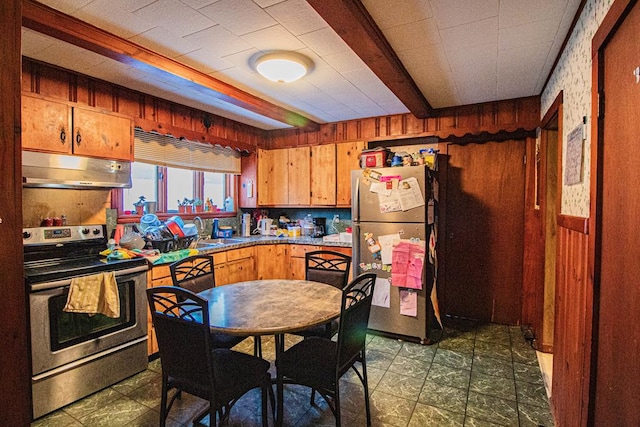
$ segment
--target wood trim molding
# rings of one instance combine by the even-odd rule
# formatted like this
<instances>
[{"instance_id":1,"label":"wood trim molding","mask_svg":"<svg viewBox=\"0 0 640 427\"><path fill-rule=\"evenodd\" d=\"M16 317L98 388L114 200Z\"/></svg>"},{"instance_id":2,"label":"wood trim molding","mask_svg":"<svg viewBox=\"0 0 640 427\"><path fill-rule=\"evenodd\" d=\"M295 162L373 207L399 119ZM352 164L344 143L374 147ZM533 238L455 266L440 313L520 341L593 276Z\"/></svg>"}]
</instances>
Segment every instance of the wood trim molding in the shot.
<instances>
[{"instance_id":1,"label":"wood trim molding","mask_svg":"<svg viewBox=\"0 0 640 427\"><path fill-rule=\"evenodd\" d=\"M557 218L557 224L561 227L574 231L587 235L589 234L589 218L578 217L560 214Z\"/></svg>"},{"instance_id":2,"label":"wood trim molding","mask_svg":"<svg viewBox=\"0 0 640 427\"><path fill-rule=\"evenodd\" d=\"M211 90L217 99L268 118L297 127L314 130L319 128L319 124L295 112L276 105L178 62L70 16L32 0L22 0L22 25L36 31L134 67L147 69L151 68L157 73L167 73L185 79L185 86L192 85Z\"/></svg>"},{"instance_id":3,"label":"wood trim molding","mask_svg":"<svg viewBox=\"0 0 640 427\"><path fill-rule=\"evenodd\" d=\"M424 96L362 3L358 0L329 1L323 0L308 0L308 2L365 63L417 118L425 118L433 115L433 109Z\"/></svg>"},{"instance_id":4,"label":"wood trim molding","mask_svg":"<svg viewBox=\"0 0 640 427\"><path fill-rule=\"evenodd\" d=\"M636 2L636 0L615 0L598 28L592 40L592 57L598 54L600 50L607 41L612 34L613 36L614 28L617 26L621 19ZM595 86L596 81L594 81L592 86Z\"/></svg>"},{"instance_id":5,"label":"wood trim molding","mask_svg":"<svg viewBox=\"0 0 640 427\"><path fill-rule=\"evenodd\" d=\"M546 128L554 117L558 114L558 120L560 120L560 115L562 111L561 107L563 103L563 90L561 90L547 110L544 115L541 121L540 126L542 129Z\"/></svg>"}]
</instances>

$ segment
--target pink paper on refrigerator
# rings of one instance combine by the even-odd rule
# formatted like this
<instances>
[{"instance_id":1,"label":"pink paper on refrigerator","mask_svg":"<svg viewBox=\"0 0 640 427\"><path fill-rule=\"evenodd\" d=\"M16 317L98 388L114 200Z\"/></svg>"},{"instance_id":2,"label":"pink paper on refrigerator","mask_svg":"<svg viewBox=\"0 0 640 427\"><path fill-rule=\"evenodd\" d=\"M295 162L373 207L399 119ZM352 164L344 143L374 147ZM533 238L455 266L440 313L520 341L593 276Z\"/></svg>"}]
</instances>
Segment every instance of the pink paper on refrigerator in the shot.
<instances>
[{"instance_id":1,"label":"pink paper on refrigerator","mask_svg":"<svg viewBox=\"0 0 640 427\"><path fill-rule=\"evenodd\" d=\"M422 279L425 254L425 242L421 240L417 241L409 240L399 240L394 244L392 254L392 286L416 289L423 289Z\"/></svg>"}]
</instances>

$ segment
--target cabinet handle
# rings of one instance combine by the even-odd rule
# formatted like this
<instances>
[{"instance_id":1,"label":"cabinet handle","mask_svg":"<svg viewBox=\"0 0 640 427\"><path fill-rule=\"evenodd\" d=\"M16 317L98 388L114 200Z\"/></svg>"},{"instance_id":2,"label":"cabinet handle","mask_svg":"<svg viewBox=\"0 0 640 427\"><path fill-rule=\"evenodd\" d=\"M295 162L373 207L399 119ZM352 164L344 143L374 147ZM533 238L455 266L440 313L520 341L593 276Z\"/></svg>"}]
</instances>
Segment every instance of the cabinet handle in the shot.
<instances>
[{"instance_id":1,"label":"cabinet handle","mask_svg":"<svg viewBox=\"0 0 640 427\"><path fill-rule=\"evenodd\" d=\"M78 145L82 144L81 143L82 138L79 129L76 136L76 144Z\"/></svg>"},{"instance_id":2,"label":"cabinet handle","mask_svg":"<svg viewBox=\"0 0 640 427\"><path fill-rule=\"evenodd\" d=\"M61 131L60 135L60 139L62 144L65 144L66 140L66 133L64 128L62 128Z\"/></svg>"}]
</instances>

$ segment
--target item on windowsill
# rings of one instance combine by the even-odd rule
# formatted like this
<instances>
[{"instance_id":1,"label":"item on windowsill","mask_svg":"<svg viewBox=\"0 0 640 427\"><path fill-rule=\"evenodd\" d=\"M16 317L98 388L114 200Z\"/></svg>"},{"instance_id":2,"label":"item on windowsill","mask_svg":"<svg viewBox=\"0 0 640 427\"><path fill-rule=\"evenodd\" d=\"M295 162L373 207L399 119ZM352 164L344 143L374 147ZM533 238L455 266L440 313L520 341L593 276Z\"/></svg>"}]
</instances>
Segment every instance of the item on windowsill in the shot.
<instances>
[{"instance_id":1,"label":"item on windowsill","mask_svg":"<svg viewBox=\"0 0 640 427\"><path fill-rule=\"evenodd\" d=\"M204 205L202 200L198 198L197 198L193 200L193 206L194 212L198 213L202 213L204 210Z\"/></svg>"},{"instance_id":2,"label":"item on windowsill","mask_svg":"<svg viewBox=\"0 0 640 427\"><path fill-rule=\"evenodd\" d=\"M178 200L178 212L181 213L191 213L192 211L192 206L194 202L195 201L191 199L187 199L186 196L182 201Z\"/></svg>"},{"instance_id":3,"label":"item on windowsill","mask_svg":"<svg viewBox=\"0 0 640 427\"><path fill-rule=\"evenodd\" d=\"M227 197L224 202L224 210L227 212L231 212L235 211L235 207L234 200L232 197Z\"/></svg>"},{"instance_id":4,"label":"item on windowsill","mask_svg":"<svg viewBox=\"0 0 640 427\"><path fill-rule=\"evenodd\" d=\"M137 215L142 215L144 214L144 210L145 202L146 199L144 195L140 195L142 196L139 196L139 200L133 204L135 208L135 211Z\"/></svg>"}]
</instances>

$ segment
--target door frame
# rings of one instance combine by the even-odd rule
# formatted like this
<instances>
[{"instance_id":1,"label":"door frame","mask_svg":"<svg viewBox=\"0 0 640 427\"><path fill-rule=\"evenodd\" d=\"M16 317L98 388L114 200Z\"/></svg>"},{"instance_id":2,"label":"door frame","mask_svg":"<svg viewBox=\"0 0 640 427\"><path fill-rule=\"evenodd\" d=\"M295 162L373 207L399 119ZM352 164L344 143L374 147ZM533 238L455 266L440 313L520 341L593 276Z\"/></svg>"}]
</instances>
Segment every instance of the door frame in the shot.
<instances>
[{"instance_id":1,"label":"door frame","mask_svg":"<svg viewBox=\"0 0 640 427\"><path fill-rule=\"evenodd\" d=\"M604 82L604 51L609 41L630 11L636 4L638 0L616 0L611 6L599 27L592 40L592 50L591 127L592 142L591 147L590 182L590 214L588 227L591 231L588 236L588 270L589 286L593 289L592 302L591 322L586 325L591 342L585 343L589 351L585 351L584 377L589 379L589 386L585 388L583 400L589 402L583 409L583 419L587 419L587 425L594 425L595 417L595 404L597 391L596 380L598 350L597 346L598 328L598 313L599 307L598 288L600 269L600 262L603 191L603 167L604 121L600 114L601 104L605 101L600 95L603 90Z\"/></svg>"},{"instance_id":2,"label":"door frame","mask_svg":"<svg viewBox=\"0 0 640 427\"><path fill-rule=\"evenodd\" d=\"M553 322L550 326L546 321L544 312L546 284L548 279L553 280L554 298L558 271L557 266L560 261L559 254L557 250L558 243L557 226L562 204L562 173L563 151L563 91L561 91L543 118L541 124L542 131L541 156L541 177L542 181L541 190L542 194L540 207L543 237L541 247L543 262L540 266L542 270L542 280L540 292L541 315L541 333L537 349L544 352L553 353L553 339L555 323L555 301L553 301L554 309ZM550 245L556 246L555 261L555 267L552 272L545 268L546 256L546 248ZM556 177L555 200L550 200L547 196L550 184L548 179L551 168L555 168ZM544 213L548 211L550 203L555 204L555 218L551 219ZM549 164L550 150L556 148L556 164ZM552 131L556 133L556 146L551 148L549 136ZM556 234L551 236L548 229L553 225L556 229ZM551 334L551 340L547 342L543 336ZM553 274L552 278L546 277Z\"/></svg>"}]
</instances>

